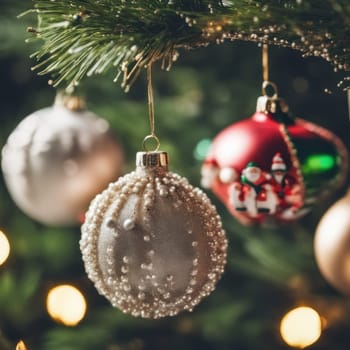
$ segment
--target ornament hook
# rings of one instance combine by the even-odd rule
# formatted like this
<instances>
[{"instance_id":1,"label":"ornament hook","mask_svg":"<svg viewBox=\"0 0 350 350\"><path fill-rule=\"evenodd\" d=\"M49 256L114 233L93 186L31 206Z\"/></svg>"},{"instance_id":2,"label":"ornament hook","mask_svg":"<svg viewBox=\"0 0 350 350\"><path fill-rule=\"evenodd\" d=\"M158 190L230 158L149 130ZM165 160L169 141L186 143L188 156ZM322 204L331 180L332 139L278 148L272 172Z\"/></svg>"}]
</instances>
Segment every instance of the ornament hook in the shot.
<instances>
[{"instance_id":1,"label":"ornament hook","mask_svg":"<svg viewBox=\"0 0 350 350\"><path fill-rule=\"evenodd\" d=\"M144 151L147 152L156 152L158 151L160 146L160 142L158 138L155 134L149 134L151 135L147 135L143 140L142 146ZM154 140L156 144L155 149L152 150L148 149L147 145L146 144L148 140Z\"/></svg>"},{"instance_id":2,"label":"ornament hook","mask_svg":"<svg viewBox=\"0 0 350 350\"><path fill-rule=\"evenodd\" d=\"M268 97L272 99L277 99L278 97L278 89L276 84L270 81L264 81L262 85L262 95Z\"/></svg>"}]
</instances>

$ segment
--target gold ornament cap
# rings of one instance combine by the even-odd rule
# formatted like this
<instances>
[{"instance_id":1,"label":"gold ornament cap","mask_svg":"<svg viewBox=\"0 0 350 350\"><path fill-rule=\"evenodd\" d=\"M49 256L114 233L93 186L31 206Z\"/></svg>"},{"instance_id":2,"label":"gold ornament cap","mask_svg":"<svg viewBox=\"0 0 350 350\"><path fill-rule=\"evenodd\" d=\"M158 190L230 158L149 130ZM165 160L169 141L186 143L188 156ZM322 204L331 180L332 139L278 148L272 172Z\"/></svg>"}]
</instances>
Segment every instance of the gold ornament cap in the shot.
<instances>
[{"instance_id":1,"label":"gold ornament cap","mask_svg":"<svg viewBox=\"0 0 350 350\"><path fill-rule=\"evenodd\" d=\"M54 104L57 106L62 106L66 108L71 111L75 112L84 111L86 108L86 104L84 98L77 96L69 95L59 92L56 96Z\"/></svg>"},{"instance_id":2,"label":"gold ornament cap","mask_svg":"<svg viewBox=\"0 0 350 350\"><path fill-rule=\"evenodd\" d=\"M256 111L259 112L276 114L279 113L287 114L289 110L288 106L284 99L278 97L278 90L276 85L272 82L268 81L264 81L262 86L262 90L263 96L258 97ZM273 91L270 95L268 90Z\"/></svg>"},{"instance_id":3,"label":"gold ornament cap","mask_svg":"<svg viewBox=\"0 0 350 350\"><path fill-rule=\"evenodd\" d=\"M169 163L168 153L163 151L153 151L151 152L137 152L136 157L136 166L139 167L143 168L162 167L167 168Z\"/></svg>"}]
</instances>

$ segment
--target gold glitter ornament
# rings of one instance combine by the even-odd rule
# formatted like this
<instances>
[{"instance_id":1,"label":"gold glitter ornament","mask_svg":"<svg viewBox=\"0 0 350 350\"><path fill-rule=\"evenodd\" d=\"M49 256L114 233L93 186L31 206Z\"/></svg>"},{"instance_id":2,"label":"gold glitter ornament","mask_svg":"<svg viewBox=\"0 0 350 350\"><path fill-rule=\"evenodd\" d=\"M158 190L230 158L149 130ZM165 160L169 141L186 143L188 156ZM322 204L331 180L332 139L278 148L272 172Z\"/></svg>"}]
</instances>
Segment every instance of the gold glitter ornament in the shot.
<instances>
[{"instance_id":1,"label":"gold glitter ornament","mask_svg":"<svg viewBox=\"0 0 350 350\"><path fill-rule=\"evenodd\" d=\"M88 276L94 283L99 293L105 296L113 306L136 317L151 318L158 318L175 315L184 310L192 311L193 307L213 291L224 270L226 259L227 242L220 218L207 196L198 188L191 186L185 178L168 171L168 154L160 151L137 153L136 170L122 177L94 199L86 215L86 220L82 227L82 237L80 243L83 259Z\"/></svg>"}]
</instances>

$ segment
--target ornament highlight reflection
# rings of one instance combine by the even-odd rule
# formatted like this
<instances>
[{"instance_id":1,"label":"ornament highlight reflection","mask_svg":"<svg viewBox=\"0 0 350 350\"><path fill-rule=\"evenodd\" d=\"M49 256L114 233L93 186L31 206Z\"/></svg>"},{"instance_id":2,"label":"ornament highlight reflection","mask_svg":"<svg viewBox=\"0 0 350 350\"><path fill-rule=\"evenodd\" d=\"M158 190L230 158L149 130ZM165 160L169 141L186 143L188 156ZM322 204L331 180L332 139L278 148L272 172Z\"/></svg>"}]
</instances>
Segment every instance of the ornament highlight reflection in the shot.
<instances>
[{"instance_id":1,"label":"ornament highlight reflection","mask_svg":"<svg viewBox=\"0 0 350 350\"><path fill-rule=\"evenodd\" d=\"M318 313L312 308L303 306L304 307L298 307L290 311L282 318L280 326L280 331L282 338L288 345L293 347L302 349L314 343L318 340L321 335L322 329L322 324L321 319Z\"/></svg>"},{"instance_id":2,"label":"ornament highlight reflection","mask_svg":"<svg viewBox=\"0 0 350 350\"><path fill-rule=\"evenodd\" d=\"M81 292L76 288L70 285L59 285L50 290L47 297L46 304L47 310L51 318L58 322L63 324L67 326L74 326L78 324L84 317L86 312L87 306L85 298Z\"/></svg>"},{"instance_id":3,"label":"ornament highlight reflection","mask_svg":"<svg viewBox=\"0 0 350 350\"><path fill-rule=\"evenodd\" d=\"M1 231L0 232L0 265L2 265L7 259L10 253L10 245L8 240L5 234Z\"/></svg>"}]
</instances>

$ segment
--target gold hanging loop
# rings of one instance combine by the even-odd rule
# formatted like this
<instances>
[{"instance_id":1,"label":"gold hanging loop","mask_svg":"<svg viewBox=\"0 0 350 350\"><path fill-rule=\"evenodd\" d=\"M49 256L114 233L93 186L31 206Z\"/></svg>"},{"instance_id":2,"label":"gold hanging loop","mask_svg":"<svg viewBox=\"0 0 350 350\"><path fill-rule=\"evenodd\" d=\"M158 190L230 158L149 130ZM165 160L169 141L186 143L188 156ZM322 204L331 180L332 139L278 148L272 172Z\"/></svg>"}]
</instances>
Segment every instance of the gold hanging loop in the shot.
<instances>
[{"instance_id":1,"label":"gold hanging loop","mask_svg":"<svg viewBox=\"0 0 350 350\"><path fill-rule=\"evenodd\" d=\"M160 146L160 142L157 136L153 134L154 135L150 134L151 135L147 135L143 140L142 146L144 151L147 152L151 151L154 152L158 151ZM152 150L148 149L147 144L147 143L152 140L154 140L156 144L154 149Z\"/></svg>"},{"instance_id":2,"label":"gold hanging loop","mask_svg":"<svg viewBox=\"0 0 350 350\"><path fill-rule=\"evenodd\" d=\"M262 92L263 96L266 96L272 99L277 99L278 97L278 89L276 84L272 82L268 81L264 81L262 85Z\"/></svg>"}]
</instances>

